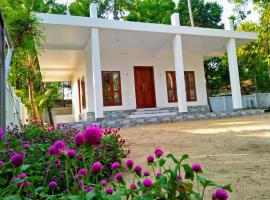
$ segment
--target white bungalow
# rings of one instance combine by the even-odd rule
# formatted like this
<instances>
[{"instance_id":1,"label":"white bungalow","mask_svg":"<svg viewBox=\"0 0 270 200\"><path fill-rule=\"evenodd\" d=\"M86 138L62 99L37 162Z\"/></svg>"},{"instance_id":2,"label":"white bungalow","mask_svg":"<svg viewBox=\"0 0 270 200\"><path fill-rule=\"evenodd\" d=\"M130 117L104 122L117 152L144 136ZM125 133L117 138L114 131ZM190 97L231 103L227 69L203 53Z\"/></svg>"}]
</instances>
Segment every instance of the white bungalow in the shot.
<instances>
[{"instance_id":1,"label":"white bungalow","mask_svg":"<svg viewBox=\"0 0 270 200\"><path fill-rule=\"evenodd\" d=\"M44 82L71 82L72 88L72 112L71 121L83 121L91 118L96 119L101 119L110 111L121 113L135 111L147 108L176 108L177 114L186 113L189 107L207 107L206 84L203 63L204 59L214 56L220 56L227 52L228 56L233 105L233 109L242 109L242 104L238 69L236 48L258 38L256 33L251 33L234 31L232 22L227 30L180 26L179 13L171 15L171 25L154 24L137 22L117 21L97 18L97 4L90 4L90 17L82 17L46 14L38 14L44 27L45 41L39 59L42 74ZM65 120L63 115L60 119ZM133 115L129 119L134 119Z\"/></svg>"}]
</instances>

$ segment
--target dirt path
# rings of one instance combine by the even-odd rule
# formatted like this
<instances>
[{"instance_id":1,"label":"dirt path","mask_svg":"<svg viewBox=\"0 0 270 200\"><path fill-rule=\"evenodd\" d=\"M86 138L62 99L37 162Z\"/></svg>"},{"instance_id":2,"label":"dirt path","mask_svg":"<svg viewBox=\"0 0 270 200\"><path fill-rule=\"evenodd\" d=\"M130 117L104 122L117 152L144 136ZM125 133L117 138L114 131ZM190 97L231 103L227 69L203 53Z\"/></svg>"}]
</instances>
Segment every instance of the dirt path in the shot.
<instances>
[{"instance_id":1,"label":"dirt path","mask_svg":"<svg viewBox=\"0 0 270 200\"><path fill-rule=\"evenodd\" d=\"M229 199L244 200L270 200L270 114L264 114L250 117L243 117L220 120L193 121L144 126L122 129L121 133L127 140L127 144L131 150L130 158L141 164L145 163L146 155L152 153L155 148L160 147L167 153L171 153L178 155L185 153L189 154L191 158L188 162L200 162L204 168L205 176L221 184L231 183L234 190Z\"/></svg>"}]
</instances>

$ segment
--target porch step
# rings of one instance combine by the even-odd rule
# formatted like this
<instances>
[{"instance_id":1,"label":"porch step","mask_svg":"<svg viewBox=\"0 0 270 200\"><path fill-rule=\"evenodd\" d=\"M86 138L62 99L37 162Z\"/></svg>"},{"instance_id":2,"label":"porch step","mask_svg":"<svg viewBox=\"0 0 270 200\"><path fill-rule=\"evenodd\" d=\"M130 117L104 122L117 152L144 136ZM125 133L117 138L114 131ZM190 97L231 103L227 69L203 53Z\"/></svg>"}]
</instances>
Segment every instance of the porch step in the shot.
<instances>
[{"instance_id":1,"label":"porch step","mask_svg":"<svg viewBox=\"0 0 270 200\"><path fill-rule=\"evenodd\" d=\"M141 109L136 111L132 113L127 117L130 119L146 118L161 117L167 117L176 116L177 114L177 112L172 112L166 109L158 108L154 108L156 109Z\"/></svg>"}]
</instances>

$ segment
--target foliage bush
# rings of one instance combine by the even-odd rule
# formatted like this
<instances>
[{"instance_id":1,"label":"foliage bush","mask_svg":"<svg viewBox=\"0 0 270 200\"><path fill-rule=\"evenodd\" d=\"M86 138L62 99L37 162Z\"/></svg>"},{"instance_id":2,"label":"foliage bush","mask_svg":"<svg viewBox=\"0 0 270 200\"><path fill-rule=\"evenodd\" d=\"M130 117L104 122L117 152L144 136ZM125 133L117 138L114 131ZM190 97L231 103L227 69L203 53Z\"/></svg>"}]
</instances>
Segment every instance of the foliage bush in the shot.
<instances>
[{"instance_id":1,"label":"foliage bush","mask_svg":"<svg viewBox=\"0 0 270 200\"><path fill-rule=\"evenodd\" d=\"M8 128L7 143L1 143L0 154L0 196L4 199L64 199L77 200L81 199L90 200L118 200L125 199L148 200L156 199L161 200L166 199L171 200L175 199L184 200L203 200L205 195L206 187L213 187L218 189L209 197L215 200L224 200L228 199L228 195L227 191L232 191L230 185L219 185L201 176L203 172L200 164L196 163L190 165L186 163L189 155L183 155L178 158L171 154L165 155L161 149L156 149L153 155L149 155L145 158L150 171L143 171L141 165L137 164L132 160L127 160L124 165L121 160L127 155L128 151L124 149L125 139L119 135L119 129L108 129L102 130L96 126L90 126L84 129L83 133L75 129L65 126L61 126L53 127L48 129L42 126L31 126L24 126L21 132L16 128ZM133 180L125 180L122 171L128 172L129 176Z\"/></svg>"}]
</instances>

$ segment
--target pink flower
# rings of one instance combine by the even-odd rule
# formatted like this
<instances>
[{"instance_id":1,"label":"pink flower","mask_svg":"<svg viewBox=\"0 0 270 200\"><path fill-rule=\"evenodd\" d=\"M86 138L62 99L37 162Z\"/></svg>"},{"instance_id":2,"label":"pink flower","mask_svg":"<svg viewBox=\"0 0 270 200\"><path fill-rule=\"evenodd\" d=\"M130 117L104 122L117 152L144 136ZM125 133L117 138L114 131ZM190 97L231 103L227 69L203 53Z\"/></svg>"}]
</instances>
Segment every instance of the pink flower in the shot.
<instances>
[{"instance_id":1,"label":"pink flower","mask_svg":"<svg viewBox=\"0 0 270 200\"><path fill-rule=\"evenodd\" d=\"M89 192L95 189L94 188L93 186L89 186L87 189L87 192Z\"/></svg>"},{"instance_id":2,"label":"pink flower","mask_svg":"<svg viewBox=\"0 0 270 200\"><path fill-rule=\"evenodd\" d=\"M161 172L159 170L156 174L157 177L161 176Z\"/></svg>"},{"instance_id":3,"label":"pink flower","mask_svg":"<svg viewBox=\"0 0 270 200\"><path fill-rule=\"evenodd\" d=\"M141 175L142 169L143 168L139 165L136 165L134 168L134 170L137 175Z\"/></svg>"},{"instance_id":4,"label":"pink flower","mask_svg":"<svg viewBox=\"0 0 270 200\"><path fill-rule=\"evenodd\" d=\"M143 181L143 185L148 188L152 187L153 184L151 179L144 179Z\"/></svg>"},{"instance_id":5,"label":"pink flower","mask_svg":"<svg viewBox=\"0 0 270 200\"><path fill-rule=\"evenodd\" d=\"M120 168L120 163L119 162L115 162L111 165L111 169L112 171L118 168L119 166Z\"/></svg>"},{"instance_id":6,"label":"pink flower","mask_svg":"<svg viewBox=\"0 0 270 200\"><path fill-rule=\"evenodd\" d=\"M147 158L147 162L149 163L153 163L154 161L154 156L150 155L148 155Z\"/></svg>"},{"instance_id":7,"label":"pink flower","mask_svg":"<svg viewBox=\"0 0 270 200\"><path fill-rule=\"evenodd\" d=\"M100 127L96 126L91 126L87 127L84 131L84 137L85 143L95 145L93 146L97 146L101 141L103 137L102 129Z\"/></svg>"},{"instance_id":8,"label":"pink flower","mask_svg":"<svg viewBox=\"0 0 270 200\"><path fill-rule=\"evenodd\" d=\"M100 172L103 168L103 166L100 162L97 162L93 163L91 170L92 170L92 173L96 173Z\"/></svg>"},{"instance_id":9,"label":"pink flower","mask_svg":"<svg viewBox=\"0 0 270 200\"><path fill-rule=\"evenodd\" d=\"M55 142L54 145L55 149L60 151L65 149L66 147L65 148L65 143L63 141L59 140Z\"/></svg>"},{"instance_id":10,"label":"pink flower","mask_svg":"<svg viewBox=\"0 0 270 200\"><path fill-rule=\"evenodd\" d=\"M130 186L130 189L133 190L137 190L137 185L134 183L133 182Z\"/></svg>"},{"instance_id":11,"label":"pink flower","mask_svg":"<svg viewBox=\"0 0 270 200\"><path fill-rule=\"evenodd\" d=\"M134 162L133 160L127 160L126 163L125 163L128 168L131 169L133 168Z\"/></svg>"},{"instance_id":12,"label":"pink flower","mask_svg":"<svg viewBox=\"0 0 270 200\"><path fill-rule=\"evenodd\" d=\"M28 143L24 143L23 146L23 148L27 149L31 147L30 146Z\"/></svg>"},{"instance_id":13,"label":"pink flower","mask_svg":"<svg viewBox=\"0 0 270 200\"><path fill-rule=\"evenodd\" d=\"M67 150L67 154L69 158L74 158L76 154L76 150L72 149L68 149L70 150Z\"/></svg>"},{"instance_id":14,"label":"pink flower","mask_svg":"<svg viewBox=\"0 0 270 200\"><path fill-rule=\"evenodd\" d=\"M81 176L86 177L87 175L87 169L83 168L78 171L78 175Z\"/></svg>"},{"instance_id":15,"label":"pink flower","mask_svg":"<svg viewBox=\"0 0 270 200\"><path fill-rule=\"evenodd\" d=\"M107 186L107 182L106 181L102 181L101 184L101 186L106 187Z\"/></svg>"},{"instance_id":16,"label":"pink flower","mask_svg":"<svg viewBox=\"0 0 270 200\"><path fill-rule=\"evenodd\" d=\"M164 152L160 149L158 148L157 148L154 153L155 153L156 157L158 158L162 156Z\"/></svg>"},{"instance_id":17,"label":"pink flower","mask_svg":"<svg viewBox=\"0 0 270 200\"><path fill-rule=\"evenodd\" d=\"M177 175L177 177L175 177L179 180L182 180L183 179L181 175Z\"/></svg>"},{"instance_id":18,"label":"pink flower","mask_svg":"<svg viewBox=\"0 0 270 200\"><path fill-rule=\"evenodd\" d=\"M11 162L14 167L18 167L22 165L24 160L24 158L23 154L17 153L15 154L11 157Z\"/></svg>"},{"instance_id":19,"label":"pink flower","mask_svg":"<svg viewBox=\"0 0 270 200\"><path fill-rule=\"evenodd\" d=\"M18 178L23 179L27 177L27 174L23 173L22 173L18 175Z\"/></svg>"},{"instance_id":20,"label":"pink flower","mask_svg":"<svg viewBox=\"0 0 270 200\"><path fill-rule=\"evenodd\" d=\"M0 168L4 165L4 161L0 160Z\"/></svg>"},{"instance_id":21,"label":"pink flower","mask_svg":"<svg viewBox=\"0 0 270 200\"><path fill-rule=\"evenodd\" d=\"M106 193L111 195L112 193L113 195L113 189L111 188L107 188L105 191Z\"/></svg>"},{"instance_id":22,"label":"pink flower","mask_svg":"<svg viewBox=\"0 0 270 200\"><path fill-rule=\"evenodd\" d=\"M76 134L74 138L75 147L76 145L77 147L83 145L84 143L84 139L83 135L79 133L80 134Z\"/></svg>"},{"instance_id":23,"label":"pink flower","mask_svg":"<svg viewBox=\"0 0 270 200\"><path fill-rule=\"evenodd\" d=\"M195 172L202 172L202 169L200 164L198 163L193 163L192 166L192 170Z\"/></svg>"},{"instance_id":24,"label":"pink flower","mask_svg":"<svg viewBox=\"0 0 270 200\"><path fill-rule=\"evenodd\" d=\"M227 200L229 196L226 190L223 189L219 189L215 191L212 195L212 199L215 200Z\"/></svg>"},{"instance_id":25,"label":"pink flower","mask_svg":"<svg viewBox=\"0 0 270 200\"><path fill-rule=\"evenodd\" d=\"M58 184L56 183L58 182L52 181L50 182L49 182L48 186L51 187L57 187Z\"/></svg>"},{"instance_id":26,"label":"pink flower","mask_svg":"<svg viewBox=\"0 0 270 200\"><path fill-rule=\"evenodd\" d=\"M144 171L143 175L146 176L144 177L150 176L150 172L148 171Z\"/></svg>"},{"instance_id":27,"label":"pink flower","mask_svg":"<svg viewBox=\"0 0 270 200\"><path fill-rule=\"evenodd\" d=\"M0 139L4 137L4 132L2 128L0 128Z\"/></svg>"},{"instance_id":28,"label":"pink flower","mask_svg":"<svg viewBox=\"0 0 270 200\"><path fill-rule=\"evenodd\" d=\"M123 177L121 173L117 173L115 176L115 178L119 183L123 178Z\"/></svg>"}]
</instances>

